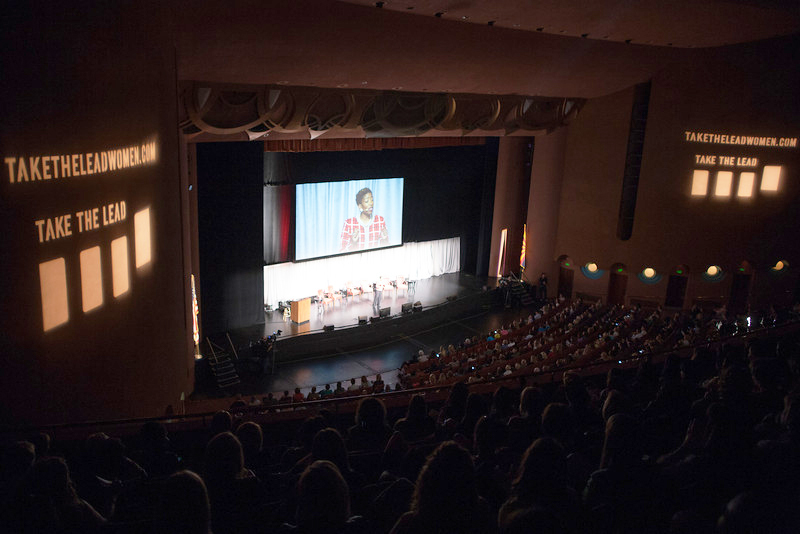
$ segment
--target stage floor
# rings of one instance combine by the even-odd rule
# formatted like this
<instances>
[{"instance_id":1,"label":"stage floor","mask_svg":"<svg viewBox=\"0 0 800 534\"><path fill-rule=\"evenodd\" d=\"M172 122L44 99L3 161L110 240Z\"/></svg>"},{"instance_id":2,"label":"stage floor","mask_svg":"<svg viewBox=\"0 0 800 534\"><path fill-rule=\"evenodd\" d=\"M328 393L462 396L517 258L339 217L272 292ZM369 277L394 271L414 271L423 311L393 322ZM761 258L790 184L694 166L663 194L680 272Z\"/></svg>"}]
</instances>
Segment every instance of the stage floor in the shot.
<instances>
[{"instance_id":1,"label":"stage floor","mask_svg":"<svg viewBox=\"0 0 800 534\"><path fill-rule=\"evenodd\" d=\"M277 310L265 312L265 321L261 335L267 336L281 329L283 338L323 331L324 325L332 325L337 329L358 325L358 316L370 318L378 315L378 310L373 307L374 296L371 292L357 296L343 297L332 304L311 303L310 321L297 325ZM461 273L451 273L416 281L415 288L409 287L409 291L399 290L392 288L382 291L380 308L390 308L390 316L400 315L402 304L420 302L424 308L444 304L450 296L458 298L482 292L487 283L485 279L481 281L472 275Z\"/></svg>"},{"instance_id":2,"label":"stage floor","mask_svg":"<svg viewBox=\"0 0 800 534\"><path fill-rule=\"evenodd\" d=\"M358 315L374 316L371 295L357 296L317 313L317 304L311 304L311 319L307 325L294 325L277 312L267 312L265 324L230 332L237 344L244 338L254 339L271 334L279 329L283 332L277 342L278 358L274 374L240 376L242 382L232 390L195 391L194 398L207 398L241 393L246 396L262 396L270 392L279 398L285 390L292 392L299 387L306 395L314 385L319 390L329 383L333 388L338 380L348 384L350 379L366 376L371 382L379 372L385 383L394 386L397 380L397 369L418 350L429 352L444 344L457 343L468 336L485 334L519 317L527 317L532 310L518 307L504 308L501 298L495 300L497 304L461 313L448 314L448 297L469 297L493 288L493 281L480 280L468 274L454 273L418 281L415 296L384 294L381 307L391 307L393 317L399 315L402 302L420 301L425 308L439 306L444 318L421 331L414 331L397 318L398 330L388 340L355 350L345 351L332 346L326 356L282 363L280 343L288 337L319 333L325 324L334 324L336 329L353 327L353 336L358 335Z\"/></svg>"}]
</instances>

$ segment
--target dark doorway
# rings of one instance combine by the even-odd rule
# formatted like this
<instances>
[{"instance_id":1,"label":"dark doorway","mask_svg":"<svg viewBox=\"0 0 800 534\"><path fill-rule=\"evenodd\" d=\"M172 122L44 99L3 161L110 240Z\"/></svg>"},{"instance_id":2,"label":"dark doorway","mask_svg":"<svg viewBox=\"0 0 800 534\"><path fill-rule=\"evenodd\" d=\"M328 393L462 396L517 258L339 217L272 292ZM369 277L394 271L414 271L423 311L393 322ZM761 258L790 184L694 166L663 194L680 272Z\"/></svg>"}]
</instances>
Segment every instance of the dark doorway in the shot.
<instances>
[{"instance_id":1,"label":"dark doorway","mask_svg":"<svg viewBox=\"0 0 800 534\"><path fill-rule=\"evenodd\" d=\"M687 286L688 278L684 276L674 275L670 275L666 293L665 306L668 307L682 308L684 303L685 295Z\"/></svg>"},{"instance_id":2,"label":"dark doorway","mask_svg":"<svg viewBox=\"0 0 800 534\"><path fill-rule=\"evenodd\" d=\"M734 274L732 283L730 296L728 306L729 311L736 313L746 312L748 306L751 278L751 274Z\"/></svg>"},{"instance_id":3,"label":"dark doorway","mask_svg":"<svg viewBox=\"0 0 800 534\"><path fill-rule=\"evenodd\" d=\"M627 286L627 275L614 272L610 273L608 292L608 297L607 302L612 305L617 304L622 305L624 304Z\"/></svg>"},{"instance_id":4,"label":"dark doorway","mask_svg":"<svg viewBox=\"0 0 800 534\"><path fill-rule=\"evenodd\" d=\"M562 295L566 298L571 298L573 287L573 280L574 270L565 268L562 266L559 267L558 291L558 295Z\"/></svg>"}]
</instances>

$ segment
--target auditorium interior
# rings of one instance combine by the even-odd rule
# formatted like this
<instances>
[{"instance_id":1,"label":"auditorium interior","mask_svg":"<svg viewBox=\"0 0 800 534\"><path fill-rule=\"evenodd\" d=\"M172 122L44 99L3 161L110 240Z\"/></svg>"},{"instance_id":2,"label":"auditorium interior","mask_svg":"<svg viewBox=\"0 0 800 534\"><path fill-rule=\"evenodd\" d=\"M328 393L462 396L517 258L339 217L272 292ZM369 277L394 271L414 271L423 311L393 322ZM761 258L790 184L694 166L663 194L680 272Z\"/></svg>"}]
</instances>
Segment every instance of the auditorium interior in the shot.
<instances>
[{"instance_id":1,"label":"auditorium interior","mask_svg":"<svg viewBox=\"0 0 800 534\"><path fill-rule=\"evenodd\" d=\"M800 148L800 4L786 0L531 2L415 0L176 1L96 2L62 5L36 0L9 7L3 18L2 83L2 280L0 284L0 432L6 445L43 431L75 446L93 432L133 437L148 420L167 427L178 445L202 458L194 439L208 440L214 414L239 402L234 418L273 430L271 445L281 452L313 414L351 419L378 385L320 399L310 391L355 378L380 383L383 408L390 418L405 415L414 392L422 392L429 408L445 415L459 383L493 401L496 391L541 387L550 400L568 396L576 376L603 382L617 370L632 379L645 360L665 373L700 353L725 353L721 339L797 355L800 326ZM323 204L300 216L300 186L402 177L395 217L375 186L375 212L387 216L390 247L340 254L341 217L328 229ZM333 236L334 248L305 256L303 226L311 237ZM306 405L265 405L295 388ZM214 532L261 530L214 523ZM454 433L438 428L433 448ZM787 355L786 384L798 373ZM373 510L353 496L353 511ZM411 518L392 532L414 531Z\"/></svg>"}]
</instances>

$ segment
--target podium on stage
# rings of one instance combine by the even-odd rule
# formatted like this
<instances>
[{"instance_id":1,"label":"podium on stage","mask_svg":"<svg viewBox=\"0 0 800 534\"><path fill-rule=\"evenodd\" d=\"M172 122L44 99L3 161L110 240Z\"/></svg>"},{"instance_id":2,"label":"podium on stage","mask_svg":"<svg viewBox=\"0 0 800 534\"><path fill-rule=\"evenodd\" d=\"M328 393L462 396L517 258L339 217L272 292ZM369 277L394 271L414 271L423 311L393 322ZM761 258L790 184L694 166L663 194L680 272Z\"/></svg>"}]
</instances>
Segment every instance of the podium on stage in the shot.
<instances>
[{"instance_id":1,"label":"podium on stage","mask_svg":"<svg viewBox=\"0 0 800 534\"><path fill-rule=\"evenodd\" d=\"M293 323L298 324L309 322L310 318L310 297L290 302L290 318Z\"/></svg>"}]
</instances>

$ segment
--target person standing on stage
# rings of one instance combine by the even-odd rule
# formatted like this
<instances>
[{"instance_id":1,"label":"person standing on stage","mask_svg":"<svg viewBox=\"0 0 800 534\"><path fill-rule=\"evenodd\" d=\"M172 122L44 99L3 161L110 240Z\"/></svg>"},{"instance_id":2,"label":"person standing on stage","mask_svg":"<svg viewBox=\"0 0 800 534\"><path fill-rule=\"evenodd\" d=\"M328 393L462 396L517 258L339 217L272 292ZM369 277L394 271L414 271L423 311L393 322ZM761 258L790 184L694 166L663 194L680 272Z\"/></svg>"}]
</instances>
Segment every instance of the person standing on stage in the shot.
<instances>
[{"instance_id":1,"label":"person standing on stage","mask_svg":"<svg viewBox=\"0 0 800 534\"><path fill-rule=\"evenodd\" d=\"M348 252L382 246L388 244L388 233L384 217L374 214L374 200L372 192L369 188L363 188L356 195L355 200L360 212L359 216L346 219L342 230L340 252Z\"/></svg>"},{"instance_id":2,"label":"person standing on stage","mask_svg":"<svg viewBox=\"0 0 800 534\"><path fill-rule=\"evenodd\" d=\"M372 286L373 288L373 307L376 311L380 309L381 301L382 297L383 285L378 283L374 282Z\"/></svg>"}]
</instances>

